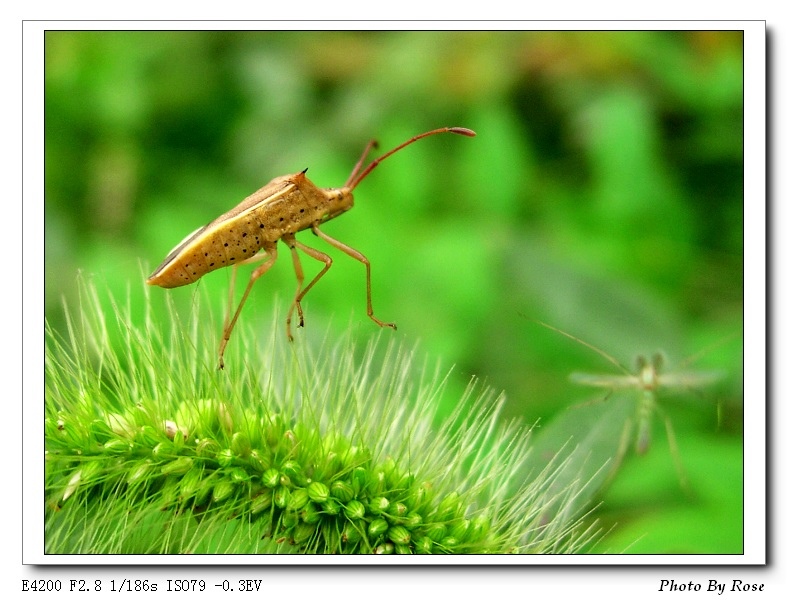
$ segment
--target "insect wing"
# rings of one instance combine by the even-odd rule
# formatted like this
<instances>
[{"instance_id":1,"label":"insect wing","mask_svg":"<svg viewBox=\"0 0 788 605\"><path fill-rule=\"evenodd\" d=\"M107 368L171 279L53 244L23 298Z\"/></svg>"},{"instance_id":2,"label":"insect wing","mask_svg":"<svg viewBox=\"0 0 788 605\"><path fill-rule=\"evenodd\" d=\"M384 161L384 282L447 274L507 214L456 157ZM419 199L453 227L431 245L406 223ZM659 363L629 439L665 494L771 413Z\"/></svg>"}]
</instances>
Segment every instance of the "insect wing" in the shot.
<instances>
[{"instance_id":1,"label":"insect wing","mask_svg":"<svg viewBox=\"0 0 788 605\"><path fill-rule=\"evenodd\" d=\"M664 388L690 389L709 386L721 380L725 374L721 371L697 371L695 372L677 372L660 375L659 380L659 384Z\"/></svg>"},{"instance_id":2,"label":"insect wing","mask_svg":"<svg viewBox=\"0 0 788 605\"><path fill-rule=\"evenodd\" d=\"M617 390L632 388L637 388L639 385L638 377L634 376L602 375L575 372L570 375L569 379L576 384L599 387Z\"/></svg>"},{"instance_id":3,"label":"insect wing","mask_svg":"<svg viewBox=\"0 0 788 605\"><path fill-rule=\"evenodd\" d=\"M550 516L560 508L562 514L568 514L583 510L594 500L596 495L616 474L631 437L631 419L635 411L636 398L630 394L616 393L607 400L605 406L585 405L569 406L558 413L554 418L535 434L530 445L531 453L524 466L531 478L540 473L548 478L545 510Z\"/></svg>"},{"instance_id":4,"label":"insect wing","mask_svg":"<svg viewBox=\"0 0 788 605\"><path fill-rule=\"evenodd\" d=\"M179 252L182 247L196 236L207 228L207 225L196 229L181 240L167 255L167 260L165 260L165 263L172 258Z\"/></svg>"}]
</instances>

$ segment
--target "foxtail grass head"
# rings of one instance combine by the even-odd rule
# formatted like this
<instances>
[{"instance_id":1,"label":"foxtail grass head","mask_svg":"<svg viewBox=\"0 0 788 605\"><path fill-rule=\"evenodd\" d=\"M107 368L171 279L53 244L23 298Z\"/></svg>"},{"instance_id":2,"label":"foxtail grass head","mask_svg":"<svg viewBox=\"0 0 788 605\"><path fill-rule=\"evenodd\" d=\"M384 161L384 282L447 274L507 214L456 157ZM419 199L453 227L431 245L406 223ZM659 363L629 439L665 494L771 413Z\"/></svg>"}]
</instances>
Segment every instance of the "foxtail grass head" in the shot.
<instances>
[{"instance_id":1,"label":"foxtail grass head","mask_svg":"<svg viewBox=\"0 0 788 605\"><path fill-rule=\"evenodd\" d=\"M361 345L347 334L331 345L278 340L273 317L267 341L258 340L259 331L243 333L236 357L225 372L215 372L213 323L192 312L185 326L175 312L158 319L146 308L138 325L130 308L101 301L94 287L85 285L79 308L71 312L63 334L46 327L45 498L46 551L51 554L170 553L555 553L576 551L591 538L574 520L555 513L556 493L548 489L550 475L525 483L519 470L527 454L527 432L515 424L498 421L503 399L472 381L447 420L437 423L436 412L445 396L446 375L405 348L398 339L379 334Z\"/></svg>"}]
</instances>

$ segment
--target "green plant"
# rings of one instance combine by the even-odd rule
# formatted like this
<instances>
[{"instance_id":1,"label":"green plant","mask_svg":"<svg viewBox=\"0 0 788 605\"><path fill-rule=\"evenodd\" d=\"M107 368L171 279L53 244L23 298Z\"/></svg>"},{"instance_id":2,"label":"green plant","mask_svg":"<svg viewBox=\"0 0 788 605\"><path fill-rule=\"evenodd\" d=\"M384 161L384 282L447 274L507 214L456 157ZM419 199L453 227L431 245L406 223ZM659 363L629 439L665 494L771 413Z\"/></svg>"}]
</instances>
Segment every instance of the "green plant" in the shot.
<instances>
[{"instance_id":1,"label":"green plant","mask_svg":"<svg viewBox=\"0 0 788 605\"><path fill-rule=\"evenodd\" d=\"M215 344L198 309L184 323L172 307L166 316L151 313L149 301L142 320L111 298L111 315L94 286L83 286L78 311L68 314L66 334L59 334L47 325L45 355L46 553L572 553L588 543L595 534L571 505L579 479L567 482L559 470L548 467L525 483L522 470L528 458L528 432L514 424L497 421L503 400L472 381L447 421L434 422L445 380L439 370L422 365L394 339L384 348L382 333L361 348L347 335L333 344L313 345L305 338L290 344L277 337L282 326L275 317L265 343L246 330L223 372L215 369Z\"/></svg>"}]
</instances>

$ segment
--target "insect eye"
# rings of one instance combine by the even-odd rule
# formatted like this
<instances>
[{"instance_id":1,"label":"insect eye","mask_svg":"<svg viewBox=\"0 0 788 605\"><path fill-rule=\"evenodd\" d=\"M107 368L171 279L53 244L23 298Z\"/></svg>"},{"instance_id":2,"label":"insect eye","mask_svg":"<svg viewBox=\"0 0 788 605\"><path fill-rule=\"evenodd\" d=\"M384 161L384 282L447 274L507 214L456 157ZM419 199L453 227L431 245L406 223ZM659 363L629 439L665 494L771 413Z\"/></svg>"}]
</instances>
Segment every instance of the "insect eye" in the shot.
<instances>
[{"instance_id":1,"label":"insect eye","mask_svg":"<svg viewBox=\"0 0 788 605\"><path fill-rule=\"evenodd\" d=\"M656 371L662 370L665 364L665 358L663 354L659 353L655 353L652 357L652 364Z\"/></svg>"},{"instance_id":2,"label":"insect eye","mask_svg":"<svg viewBox=\"0 0 788 605\"><path fill-rule=\"evenodd\" d=\"M638 355L635 360L635 363L636 371L640 372L642 370L648 365L646 357L642 355Z\"/></svg>"}]
</instances>

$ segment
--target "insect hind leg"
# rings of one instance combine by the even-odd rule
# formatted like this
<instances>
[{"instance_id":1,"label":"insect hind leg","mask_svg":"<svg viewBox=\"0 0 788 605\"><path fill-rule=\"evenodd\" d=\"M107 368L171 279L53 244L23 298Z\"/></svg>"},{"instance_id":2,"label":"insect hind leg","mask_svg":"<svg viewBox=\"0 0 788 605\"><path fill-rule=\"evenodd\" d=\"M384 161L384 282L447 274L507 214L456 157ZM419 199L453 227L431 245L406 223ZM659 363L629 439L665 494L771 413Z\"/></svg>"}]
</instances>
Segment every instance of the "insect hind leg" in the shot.
<instances>
[{"instance_id":1,"label":"insect hind leg","mask_svg":"<svg viewBox=\"0 0 788 605\"><path fill-rule=\"evenodd\" d=\"M658 405L655 409L656 413L662 418L665 428L669 448L679 480L680 486L686 492L690 494L691 490L687 473L681 461L675 432L671 421L669 417Z\"/></svg>"}]
</instances>

